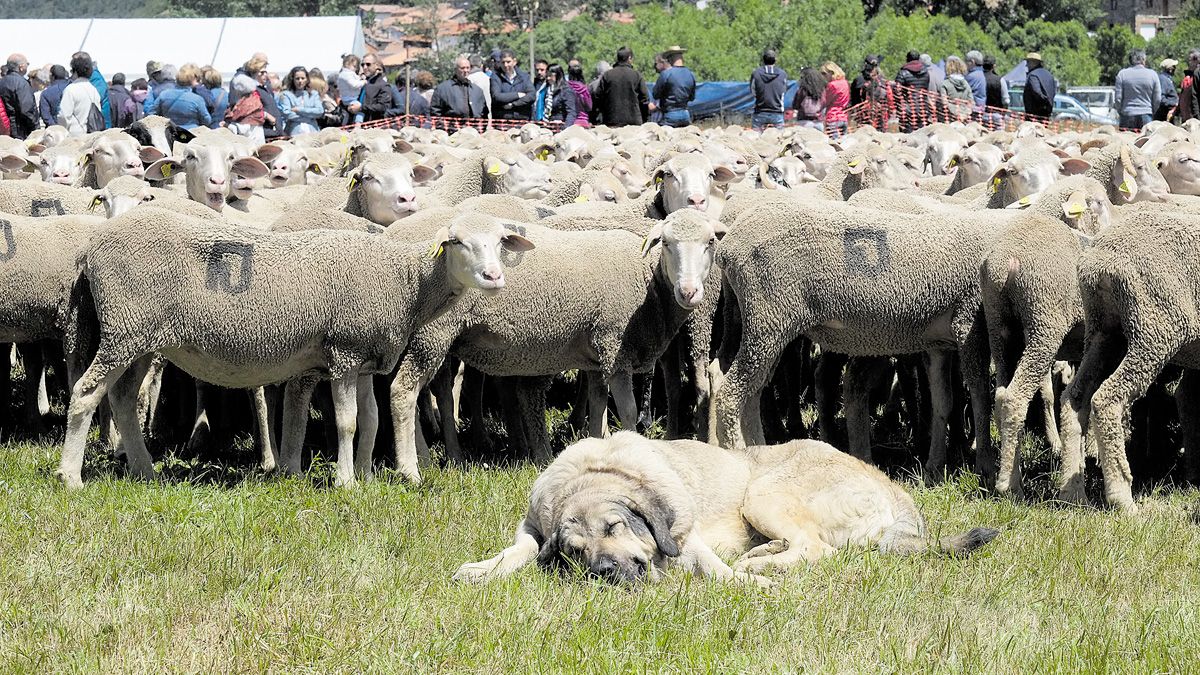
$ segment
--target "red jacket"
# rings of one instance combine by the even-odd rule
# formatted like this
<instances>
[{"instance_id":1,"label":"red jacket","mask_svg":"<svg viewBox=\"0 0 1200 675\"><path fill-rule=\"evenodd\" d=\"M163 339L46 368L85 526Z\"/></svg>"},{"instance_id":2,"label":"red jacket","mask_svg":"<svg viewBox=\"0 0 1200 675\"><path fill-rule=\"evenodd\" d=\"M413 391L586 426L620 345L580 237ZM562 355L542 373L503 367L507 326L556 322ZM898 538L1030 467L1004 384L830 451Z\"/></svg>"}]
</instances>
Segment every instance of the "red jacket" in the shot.
<instances>
[{"instance_id":1,"label":"red jacket","mask_svg":"<svg viewBox=\"0 0 1200 675\"><path fill-rule=\"evenodd\" d=\"M830 81L824 93L825 113L825 123L848 122L847 108L849 104L850 94L849 83L844 79Z\"/></svg>"}]
</instances>

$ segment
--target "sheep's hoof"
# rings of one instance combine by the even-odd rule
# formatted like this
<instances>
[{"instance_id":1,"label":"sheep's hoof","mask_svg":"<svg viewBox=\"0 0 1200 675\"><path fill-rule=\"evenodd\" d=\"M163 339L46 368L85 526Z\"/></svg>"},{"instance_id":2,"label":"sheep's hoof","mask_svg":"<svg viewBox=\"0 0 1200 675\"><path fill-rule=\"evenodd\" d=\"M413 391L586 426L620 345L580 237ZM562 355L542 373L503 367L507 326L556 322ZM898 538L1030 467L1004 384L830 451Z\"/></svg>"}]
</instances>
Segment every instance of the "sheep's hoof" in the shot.
<instances>
[{"instance_id":1,"label":"sheep's hoof","mask_svg":"<svg viewBox=\"0 0 1200 675\"><path fill-rule=\"evenodd\" d=\"M1070 480L1059 488L1057 495L1057 500L1068 503L1079 505L1086 504L1088 500L1084 489L1082 475Z\"/></svg>"},{"instance_id":2,"label":"sheep's hoof","mask_svg":"<svg viewBox=\"0 0 1200 675\"><path fill-rule=\"evenodd\" d=\"M925 486L930 487L937 485L942 480L943 472L943 466L940 462L935 464L926 464L923 469L921 478Z\"/></svg>"},{"instance_id":3,"label":"sheep's hoof","mask_svg":"<svg viewBox=\"0 0 1200 675\"><path fill-rule=\"evenodd\" d=\"M84 486L80 476L66 473L59 471L57 476L61 484L68 490L79 490Z\"/></svg>"}]
</instances>

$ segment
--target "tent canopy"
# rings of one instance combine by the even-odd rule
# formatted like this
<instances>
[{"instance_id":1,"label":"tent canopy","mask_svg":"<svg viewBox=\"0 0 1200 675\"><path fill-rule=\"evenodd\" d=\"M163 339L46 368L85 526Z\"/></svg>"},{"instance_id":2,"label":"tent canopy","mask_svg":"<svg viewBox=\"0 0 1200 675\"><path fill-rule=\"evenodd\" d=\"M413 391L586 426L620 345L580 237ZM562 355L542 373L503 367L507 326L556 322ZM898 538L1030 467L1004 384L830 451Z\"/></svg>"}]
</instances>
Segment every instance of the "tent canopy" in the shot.
<instances>
[{"instance_id":1,"label":"tent canopy","mask_svg":"<svg viewBox=\"0 0 1200 675\"><path fill-rule=\"evenodd\" d=\"M341 69L341 55L348 53L363 55L365 51L360 17L356 16L314 17L179 18L167 19L40 19L0 20L0 42L7 52L23 52L34 69L52 63L67 65L71 54L78 50L88 51L106 77L121 71L130 79L144 75L145 63L151 59L179 66L185 63L210 64L228 78L254 53L261 51L269 55L271 71L284 72L297 65L331 71Z\"/></svg>"}]
</instances>

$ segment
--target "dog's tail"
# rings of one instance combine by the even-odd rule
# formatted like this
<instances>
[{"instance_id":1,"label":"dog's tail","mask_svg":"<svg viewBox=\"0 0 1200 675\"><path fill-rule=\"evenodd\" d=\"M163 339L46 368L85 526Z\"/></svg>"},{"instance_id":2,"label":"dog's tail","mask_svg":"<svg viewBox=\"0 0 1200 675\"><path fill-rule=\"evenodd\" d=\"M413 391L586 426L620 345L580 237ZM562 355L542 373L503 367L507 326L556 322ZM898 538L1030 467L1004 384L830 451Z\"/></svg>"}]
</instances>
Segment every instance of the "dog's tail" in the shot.
<instances>
[{"instance_id":1,"label":"dog's tail","mask_svg":"<svg viewBox=\"0 0 1200 675\"><path fill-rule=\"evenodd\" d=\"M879 547L882 551L901 554L914 554L935 551L954 557L966 557L995 538L1000 533L996 528L976 527L967 532L935 539L926 536L923 520L914 507L911 512L903 515L890 527L885 530L879 542Z\"/></svg>"}]
</instances>

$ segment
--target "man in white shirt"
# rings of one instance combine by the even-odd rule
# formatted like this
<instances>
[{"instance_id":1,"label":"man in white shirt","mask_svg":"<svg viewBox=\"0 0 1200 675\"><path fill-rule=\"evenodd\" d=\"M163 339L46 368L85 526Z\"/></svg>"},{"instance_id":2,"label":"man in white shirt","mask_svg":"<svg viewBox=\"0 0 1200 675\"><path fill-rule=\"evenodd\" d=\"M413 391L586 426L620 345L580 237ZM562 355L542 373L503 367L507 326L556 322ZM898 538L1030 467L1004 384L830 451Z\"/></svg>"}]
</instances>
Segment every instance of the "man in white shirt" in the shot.
<instances>
[{"instance_id":1,"label":"man in white shirt","mask_svg":"<svg viewBox=\"0 0 1200 675\"><path fill-rule=\"evenodd\" d=\"M66 127L72 136L81 136L88 133L88 121L93 105L99 114L101 103L99 93L89 80L94 69L92 61L86 54L79 53L72 57L70 64L73 80L63 91L63 97L60 105L59 122ZM99 129L104 129L102 120Z\"/></svg>"},{"instance_id":2,"label":"man in white shirt","mask_svg":"<svg viewBox=\"0 0 1200 675\"><path fill-rule=\"evenodd\" d=\"M488 118L491 119L491 98L490 85L491 81L490 74L483 69L483 60L477 55L472 55L469 59L472 71L468 76L468 80L480 88L483 92L489 111Z\"/></svg>"}]
</instances>

